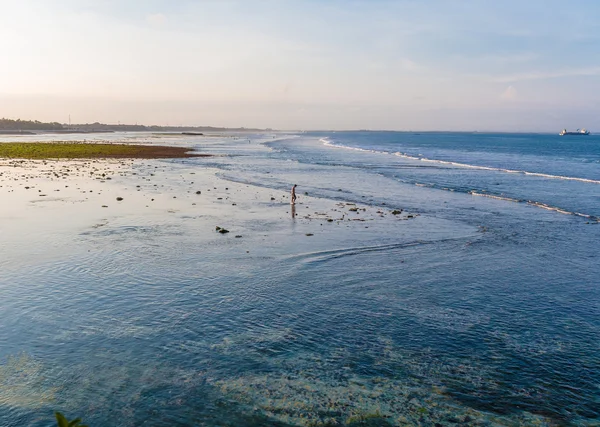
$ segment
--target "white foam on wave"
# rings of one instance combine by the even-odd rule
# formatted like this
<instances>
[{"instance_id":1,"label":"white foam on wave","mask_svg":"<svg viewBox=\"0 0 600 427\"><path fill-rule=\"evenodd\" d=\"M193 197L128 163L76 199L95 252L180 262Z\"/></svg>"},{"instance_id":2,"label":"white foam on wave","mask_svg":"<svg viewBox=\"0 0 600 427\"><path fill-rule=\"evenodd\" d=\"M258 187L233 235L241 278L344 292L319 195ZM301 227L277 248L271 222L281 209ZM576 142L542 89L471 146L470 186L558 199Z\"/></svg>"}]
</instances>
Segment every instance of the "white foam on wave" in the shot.
<instances>
[{"instance_id":1,"label":"white foam on wave","mask_svg":"<svg viewBox=\"0 0 600 427\"><path fill-rule=\"evenodd\" d=\"M357 151L374 153L389 154L389 153L384 152L375 150L365 149L357 147L352 147L336 144L332 142L327 138L323 138L319 140L326 146L336 148L340 148Z\"/></svg>"},{"instance_id":2,"label":"white foam on wave","mask_svg":"<svg viewBox=\"0 0 600 427\"><path fill-rule=\"evenodd\" d=\"M391 154L400 157L412 160L420 160L418 161L447 165L457 167L498 172L519 174L550 179L556 179L573 181L596 184L600 184L600 180L576 177L549 174L519 170L508 169L484 166L468 164L464 163L435 159L431 159L420 156L415 156L405 153L399 152L391 153L383 151L364 149L363 148L351 147L340 144L336 144L332 142L327 138L322 138L320 141L325 145L330 147L382 154Z\"/></svg>"},{"instance_id":3,"label":"white foam on wave","mask_svg":"<svg viewBox=\"0 0 600 427\"><path fill-rule=\"evenodd\" d=\"M520 203L525 202L529 205L540 208L556 212L562 214L567 215L571 215L591 219L598 219L591 215L582 213L569 211L565 209L553 206L540 202L529 200L525 200L483 193L475 191L469 191L468 193L475 196L485 197L497 200L507 201L516 203Z\"/></svg>"},{"instance_id":4,"label":"white foam on wave","mask_svg":"<svg viewBox=\"0 0 600 427\"><path fill-rule=\"evenodd\" d=\"M513 198L500 196L489 194L481 193L474 191L469 191L469 194L476 196L486 197L489 198L498 200L507 201L518 203L522 202L522 200L517 199Z\"/></svg>"},{"instance_id":5,"label":"white foam on wave","mask_svg":"<svg viewBox=\"0 0 600 427\"><path fill-rule=\"evenodd\" d=\"M539 202L531 201L527 201L528 204L536 207L548 210L557 212L562 214L571 215L591 219L595 219L595 217L591 215L577 212L573 212L560 208L549 205Z\"/></svg>"}]
</instances>

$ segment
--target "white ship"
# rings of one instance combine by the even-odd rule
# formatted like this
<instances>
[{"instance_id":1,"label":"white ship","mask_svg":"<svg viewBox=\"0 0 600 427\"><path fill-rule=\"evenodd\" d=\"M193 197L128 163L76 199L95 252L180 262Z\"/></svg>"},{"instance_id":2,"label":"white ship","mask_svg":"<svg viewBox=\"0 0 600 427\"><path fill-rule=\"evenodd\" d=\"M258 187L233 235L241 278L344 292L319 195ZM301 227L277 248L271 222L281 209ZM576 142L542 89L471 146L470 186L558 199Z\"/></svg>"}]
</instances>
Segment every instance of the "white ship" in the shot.
<instances>
[{"instance_id":1,"label":"white ship","mask_svg":"<svg viewBox=\"0 0 600 427\"><path fill-rule=\"evenodd\" d=\"M591 133L585 129L578 129L575 131L568 131L565 129L563 129L559 134L560 136L571 135L588 135Z\"/></svg>"}]
</instances>

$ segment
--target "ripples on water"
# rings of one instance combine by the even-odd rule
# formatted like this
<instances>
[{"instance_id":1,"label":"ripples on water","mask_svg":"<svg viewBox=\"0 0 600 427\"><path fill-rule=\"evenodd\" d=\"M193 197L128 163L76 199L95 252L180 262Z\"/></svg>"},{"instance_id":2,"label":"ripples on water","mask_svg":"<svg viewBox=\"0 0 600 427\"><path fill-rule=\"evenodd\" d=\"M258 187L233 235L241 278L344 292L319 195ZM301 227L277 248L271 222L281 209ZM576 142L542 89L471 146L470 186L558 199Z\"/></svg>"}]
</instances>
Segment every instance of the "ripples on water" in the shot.
<instances>
[{"instance_id":1,"label":"ripples on water","mask_svg":"<svg viewBox=\"0 0 600 427\"><path fill-rule=\"evenodd\" d=\"M594 236L555 237L565 223L527 220L504 223L504 215L474 214L493 217L486 223L491 231L453 237L412 239L399 228L394 236L355 234L345 245L283 252L265 247L246 254L228 242L196 239L195 222L171 221L134 225L104 223L71 237L74 249L56 260L31 264L26 270L12 269L0 280L2 320L0 324L0 425L47 426L52 410L59 409L92 425L358 425L594 425L598 418L600 327L598 320L597 267L584 253ZM271 236L285 242L286 233ZM548 237L532 240L536 232ZM557 244L572 252L567 257ZM340 231L340 239L354 234Z\"/></svg>"}]
</instances>

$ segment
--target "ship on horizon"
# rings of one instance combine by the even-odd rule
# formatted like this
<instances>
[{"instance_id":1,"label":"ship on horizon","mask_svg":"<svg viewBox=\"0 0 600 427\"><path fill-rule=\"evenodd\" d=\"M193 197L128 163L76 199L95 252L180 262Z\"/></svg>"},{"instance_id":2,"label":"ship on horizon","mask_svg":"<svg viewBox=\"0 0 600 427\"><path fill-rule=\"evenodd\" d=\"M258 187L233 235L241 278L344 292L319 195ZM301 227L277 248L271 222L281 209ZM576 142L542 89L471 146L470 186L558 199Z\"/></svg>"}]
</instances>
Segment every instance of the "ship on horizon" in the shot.
<instances>
[{"instance_id":1,"label":"ship on horizon","mask_svg":"<svg viewBox=\"0 0 600 427\"><path fill-rule=\"evenodd\" d=\"M584 128L585 129L578 129L575 131L568 131L565 129L562 130L559 134L559 136L572 135L588 135L591 133L588 131Z\"/></svg>"}]
</instances>

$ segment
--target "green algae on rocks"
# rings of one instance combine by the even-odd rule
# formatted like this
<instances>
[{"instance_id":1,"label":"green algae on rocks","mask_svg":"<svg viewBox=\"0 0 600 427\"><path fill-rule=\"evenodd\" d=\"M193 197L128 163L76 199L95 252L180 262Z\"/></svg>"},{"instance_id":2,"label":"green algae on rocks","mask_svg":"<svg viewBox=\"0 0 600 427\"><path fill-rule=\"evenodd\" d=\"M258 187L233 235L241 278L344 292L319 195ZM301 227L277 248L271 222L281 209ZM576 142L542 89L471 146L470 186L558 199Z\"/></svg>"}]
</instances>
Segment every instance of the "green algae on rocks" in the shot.
<instances>
[{"instance_id":1,"label":"green algae on rocks","mask_svg":"<svg viewBox=\"0 0 600 427\"><path fill-rule=\"evenodd\" d=\"M70 142L44 143L37 142L17 143L0 143L0 158L23 159L70 159L93 158L142 158L146 159L169 158L206 157L211 155L191 152L190 148L184 147L145 145L94 143Z\"/></svg>"}]
</instances>

